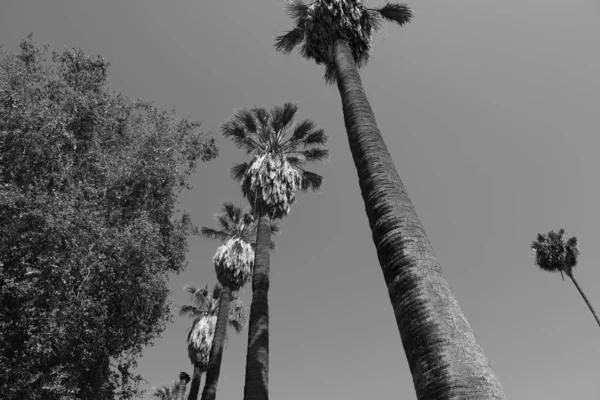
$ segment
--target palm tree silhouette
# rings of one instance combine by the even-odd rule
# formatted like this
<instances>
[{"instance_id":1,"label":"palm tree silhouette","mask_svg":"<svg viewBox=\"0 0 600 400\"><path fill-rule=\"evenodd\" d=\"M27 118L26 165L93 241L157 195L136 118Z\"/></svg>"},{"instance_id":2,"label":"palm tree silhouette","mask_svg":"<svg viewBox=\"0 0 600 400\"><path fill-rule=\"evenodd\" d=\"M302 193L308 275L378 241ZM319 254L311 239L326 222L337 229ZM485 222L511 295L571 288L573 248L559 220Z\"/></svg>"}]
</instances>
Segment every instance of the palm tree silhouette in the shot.
<instances>
[{"instance_id":1,"label":"palm tree silhouette","mask_svg":"<svg viewBox=\"0 0 600 400\"><path fill-rule=\"evenodd\" d=\"M251 274L255 256L254 247L256 240L256 226L251 210L244 210L232 203L224 202L221 213L215 216L219 226L218 230L205 227L201 227L201 236L210 239L218 239L223 243L218 249L213 258L217 278L223 289L220 296L220 302L213 341L211 349L205 384L202 394L202 400L215 400L216 392L220 371L224 343L229 316L229 304L233 293L237 292L246 282ZM271 232L278 230L277 226L271 226Z\"/></svg>"},{"instance_id":2,"label":"palm tree silhouette","mask_svg":"<svg viewBox=\"0 0 600 400\"><path fill-rule=\"evenodd\" d=\"M191 284L184 288L191 296L192 304L180 306L179 315L193 318L193 322L188 331L187 341L188 345L188 356L194 368L188 400L197 400L201 382L201 375L208 370L210 354L213 342L222 288L217 283L210 291L207 284L204 288L197 288ZM240 300L234 297L229 306L229 316L228 323L237 333L241 332L246 322L243 306Z\"/></svg>"},{"instance_id":3,"label":"palm tree silhouette","mask_svg":"<svg viewBox=\"0 0 600 400\"><path fill-rule=\"evenodd\" d=\"M325 132L308 119L294 125L293 120L298 108L295 103L287 102L281 106L276 106L269 111L261 107L240 110L227 122L221 128L222 134L253 157L249 163L245 162L232 167L232 177L241 183L243 194L249 201L258 217L255 263L252 278L252 301L250 309L248 343L244 392L244 399L268 399L269 337L269 322L268 299L270 264L269 246L271 234L272 220L281 218L287 215L295 198L295 191L318 190L322 184L322 176L304 169L304 163L326 160L329 151L322 146L328 141Z\"/></svg>"},{"instance_id":4,"label":"palm tree silhouette","mask_svg":"<svg viewBox=\"0 0 600 400\"><path fill-rule=\"evenodd\" d=\"M341 96L346 131L379 261L388 290L396 321L413 379L418 399L448 398L475 399L506 399L502 386L491 368L445 278L421 223L401 180L378 127L358 72L368 61L372 34L381 28L383 21L390 21L402 26L410 22L413 12L405 5L391 3L376 9L366 8L360 0L316 0L307 5L300 0L287 1L287 9L294 22L293 30L276 38L275 45L277 50L287 54L298 47L302 57L325 65L325 80L327 84L336 83Z\"/></svg>"},{"instance_id":5,"label":"palm tree silhouette","mask_svg":"<svg viewBox=\"0 0 600 400\"><path fill-rule=\"evenodd\" d=\"M535 257L535 264L539 266L542 270L550 272L560 272L564 282L564 272L573 282L589 308L600 327L600 320L597 315L590 302L575 279L573 273L573 269L577 264L580 251L578 247L578 242L576 237L566 238L564 229L560 229L558 233L552 230L547 234L538 234L537 239L532 243L531 247Z\"/></svg>"}]
</instances>

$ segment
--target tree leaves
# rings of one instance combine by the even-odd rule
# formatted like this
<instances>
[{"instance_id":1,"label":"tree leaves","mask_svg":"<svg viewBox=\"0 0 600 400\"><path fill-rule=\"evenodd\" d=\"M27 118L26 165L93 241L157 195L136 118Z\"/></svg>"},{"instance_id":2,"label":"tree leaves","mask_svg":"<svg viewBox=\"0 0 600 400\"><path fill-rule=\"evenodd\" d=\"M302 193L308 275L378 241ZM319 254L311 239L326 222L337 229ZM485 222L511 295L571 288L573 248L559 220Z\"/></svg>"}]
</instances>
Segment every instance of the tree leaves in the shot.
<instances>
[{"instance_id":1,"label":"tree leaves","mask_svg":"<svg viewBox=\"0 0 600 400\"><path fill-rule=\"evenodd\" d=\"M82 398L101 388L92 388L90 377L101 368L109 368L101 382L106 394L118 398L129 398L136 393L140 377L132 373L136 358L165 328L171 317L167 284L168 275L184 269L187 247L186 236L198 231L187 216L175 217L177 194L188 187L187 181L198 160L207 161L218 155L213 136L198 131L200 122L180 119L174 113L156 109L150 102L129 99L106 90L108 63L99 56L89 57L79 50L67 50L48 61L30 37L21 43L21 53L16 55L0 51L0 260L0 337L0 399L61 398ZM103 357L110 357L110 366L101 366Z\"/></svg>"}]
</instances>

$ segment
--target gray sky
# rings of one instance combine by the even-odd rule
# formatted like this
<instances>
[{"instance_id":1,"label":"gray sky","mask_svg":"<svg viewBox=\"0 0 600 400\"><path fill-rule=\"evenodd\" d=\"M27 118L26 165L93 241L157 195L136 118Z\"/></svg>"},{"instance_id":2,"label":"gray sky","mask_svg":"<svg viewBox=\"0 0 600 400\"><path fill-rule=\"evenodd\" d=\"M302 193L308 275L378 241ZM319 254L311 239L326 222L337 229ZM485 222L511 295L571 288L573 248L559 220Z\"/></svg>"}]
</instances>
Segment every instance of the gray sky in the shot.
<instances>
[{"instance_id":1,"label":"gray sky","mask_svg":"<svg viewBox=\"0 0 600 400\"><path fill-rule=\"evenodd\" d=\"M600 3L596 0L427 1L410 1L415 21L403 29L386 23L375 41L370 64L360 73L380 128L448 280L479 341L511 399L600 399L597 362L600 357L600 330L573 284L534 268L529 246L537 233L563 227L581 240L582 255L575 274L592 303L600 308L600 274L596 246L600 241L598 203L600 84ZM271 257L272 275L270 297L271 343L270 398L360 400L371 394L383 399L413 399L415 392L376 255L347 142L337 87L323 84L323 68L294 54L287 56L274 52L273 37L293 27L279 0L103 0L0 0L0 40L8 51L16 51L19 41L32 31L36 41L60 51L65 45L110 59L112 88L130 97L142 97L163 108L175 107L178 114L205 121L203 127L217 134L223 155L212 163L201 165L193 179L194 189L181 198L198 225L214 226L213 216L224 199L244 204L238 185L229 178L229 168L246 156L220 137L219 126L238 108L259 104L269 107L290 99L299 103L299 118L311 118L330 135L331 161L312 169L324 175L323 193L300 195L289 216L281 222L282 235L276 238L278 249ZM186 353L185 334L191 320L176 317L161 339L144 353L139 369L151 387L169 383L182 371L193 372ZM177 306L189 301L181 286L217 282L211 260L219 243L191 238L188 269L169 283ZM220 399L242 398L247 333L233 334L225 351L218 393ZM249 306L251 289L247 286L243 299ZM366 6L384 5L371 0Z\"/></svg>"}]
</instances>

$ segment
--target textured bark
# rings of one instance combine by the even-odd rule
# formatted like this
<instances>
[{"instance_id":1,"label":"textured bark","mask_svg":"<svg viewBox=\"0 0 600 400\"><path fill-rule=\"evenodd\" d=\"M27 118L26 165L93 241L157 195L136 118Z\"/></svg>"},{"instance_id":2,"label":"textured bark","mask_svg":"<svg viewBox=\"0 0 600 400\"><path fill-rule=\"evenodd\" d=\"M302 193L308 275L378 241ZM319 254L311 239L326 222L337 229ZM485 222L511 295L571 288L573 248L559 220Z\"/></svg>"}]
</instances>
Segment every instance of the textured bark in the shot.
<instances>
[{"instance_id":1,"label":"textured bark","mask_svg":"<svg viewBox=\"0 0 600 400\"><path fill-rule=\"evenodd\" d=\"M567 274L572 280L581 295L588 306L594 317L599 326L600 326L600 320L594 309L586 296L575 279L572 273L573 272L567 272Z\"/></svg>"},{"instance_id":2,"label":"textured bark","mask_svg":"<svg viewBox=\"0 0 600 400\"><path fill-rule=\"evenodd\" d=\"M179 400L184 400L185 398L186 387L188 382L190 381L190 376L186 373L181 371L180 376L180 381L178 393L177 392L176 399Z\"/></svg>"},{"instance_id":3,"label":"textured bark","mask_svg":"<svg viewBox=\"0 0 600 400\"><path fill-rule=\"evenodd\" d=\"M271 224L270 217L261 213L257 229L256 253L252 281L252 299L249 318L248 341L244 393L244 400L268 400L269 339L269 319L268 300L270 261L269 247L271 240Z\"/></svg>"},{"instance_id":4,"label":"textured bark","mask_svg":"<svg viewBox=\"0 0 600 400\"><path fill-rule=\"evenodd\" d=\"M491 368L451 290L434 255L433 250L402 183L376 124L373 112L365 94L351 51L346 42L338 40L334 48L335 70L343 107L343 112L350 148L357 171L363 199L379 261L387 287L418 398L422 400L447 399L506 399L501 385Z\"/></svg>"},{"instance_id":5,"label":"textured bark","mask_svg":"<svg viewBox=\"0 0 600 400\"><path fill-rule=\"evenodd\" d=\"M188 395L187 400L198 400L199 391L201 383L201 376L203 372L200 363L195 363L190 387L190 391Z\"/></svg>"},{"instance_id":6,"label":"textured bark","mask_svg":"<svg viewBox=\"0 0 600 400\"><path fill-rule=\"evenodd\" d=\"M219 378L226 332L229 316L229 309L232 296L232 289L230 285L224 283L219 302L219 308L212 346L207 370L206 381L202 394L201 400L212 400L216 399L216 391Z\"/></svg>"}]
</instances>

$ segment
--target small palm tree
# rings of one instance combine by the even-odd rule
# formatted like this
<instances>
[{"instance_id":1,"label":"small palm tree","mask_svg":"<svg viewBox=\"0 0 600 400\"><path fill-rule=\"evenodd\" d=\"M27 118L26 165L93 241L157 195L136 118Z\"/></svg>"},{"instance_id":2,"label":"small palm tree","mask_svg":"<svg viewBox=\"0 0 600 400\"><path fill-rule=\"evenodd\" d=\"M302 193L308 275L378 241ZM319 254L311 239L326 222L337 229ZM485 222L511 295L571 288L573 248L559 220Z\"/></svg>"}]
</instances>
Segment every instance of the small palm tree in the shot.
<instances>
[{"instance_id":1,"label":"small palm tree","mask_svg":"<svg viewBox=\"0 0 600 400\"><path fill-rule=\"evenodd\" d=\"M566 238L564 229L560 229L558 233L552 230L546 235L542 234L538 234L537 239L532 243L531 248L535 257L535 264L539 266L542 270L552 272L560 272L563 279L565 274L572 280L578 290L591 311L597 323L600 327L600 320L597 315L590 302L575 279L573 273L573 269L577 264L580 251L578 247L578 242L576 237Z\"/></svg>"},{"instance_id":2,"label":"small palm tree","mask_svg":"<svg viewBox=\"0 0 600 400\"><path fill-rule=\"evenodd\" d=\"M190 375L185 372L180 372L180 379L176 394L176 400L185 400L186 387L190 380Z\"/></svg>"},{"instance_id":3,"label":"small palm tree","mask_svg":"<svg viewBox=\"0 0 600 400\"><path fill-rule=\"evenodd\" d=\"M193 321L188 331L187 341L188 345L188 356L194 368L188 400L197 400L201 382L201 375L208 370L210 353L212 346L219 308L219 300L221 296L222 287L216 283L210 291L208 286L201 288L189 285L184 288L191 296L192 304L182 306L178 315L192 317ZM245 325L246 321L243 305L234 295L229 307L230 312L228 324L239 334Z\"/></svg>"},{"instance_id":4,"label":"small palm tree","mask_svg":"<svg viewBox=\"0 0 600 400\"><path fill-rule=\"evenodd\" d=\"M221 127L222 134L233 141L238 147L244 149L252 158L250 162L237 165L232 168L232 177L241 182L242 192L249 201L258 217L255 263L252 278L252 301L250 309L248 343L244 392L244 399L268 399L269 331L268 297L270 265L269 245L272 228L272 220L281 218L287 215L295 198L295 191L318 190L322 184L322 176L305 170L304 163L326 160L329 151L322 146L328 141L325 132L308 119L296 124L292 123L298 108L294 103L288 102L269 110L261 107L239 110L233 118Z\"/></svg>"},{"instance_id":5,"label":"small palm tree","mask_svg":"<svg viewBox=\"0 0 600 400\"><path fill-rule=\"evenodd\" d=\"M220 298L220 303L210 355L205 384L202 394L202 400L215 400L216 392L220 372L226 329L230 314L228 311L232 293L236 293L246 282L251 274L255 256L254 248L256 240L256 226L251 209L244 210L232 203L224 202L221 213L215 216L219 226L218 230L205 227L201 227L201 236L210 239L218 239L223 243L217 250L213 258L217 278L222 287ZM271 232L278 230L278 226L271 224Z\"/></svg>"},{"instance_id":6,"label":"small palm tree","mask_svg":"<svg viewBox=\"0 0 600 400\"><path fill-rule=\"evenodd\" d=\"M372 35L381 28L384 20L403 26L410 22L413 12L405 5L389 3L380 8L367 8L361 0L316 0L306 4L300 0L289 0L286 8L294 21L294 29L276 38L275 48L288 55L294 48L299 48L301 56L325 66L325 83L330 84L337 82L351 154L354 161L372 235L405 352L411 371L418 399L443 398L480 398L507 399L501 385L491 368L445 278L421 223L401 180L378 127L358 72L368 62Z\"/></svg>"}]
</instances>

